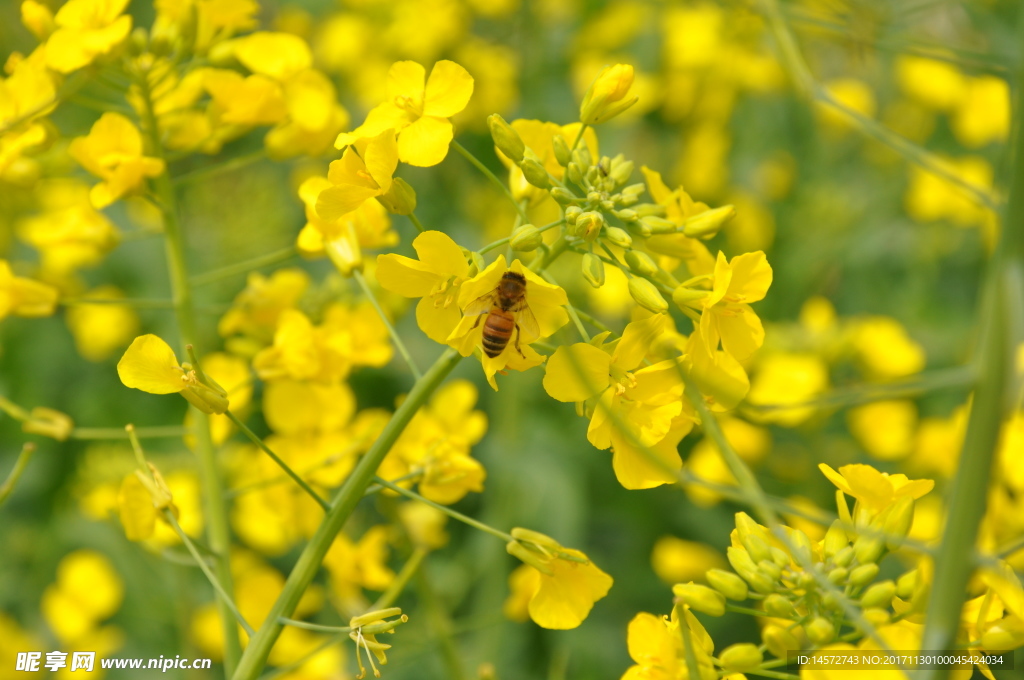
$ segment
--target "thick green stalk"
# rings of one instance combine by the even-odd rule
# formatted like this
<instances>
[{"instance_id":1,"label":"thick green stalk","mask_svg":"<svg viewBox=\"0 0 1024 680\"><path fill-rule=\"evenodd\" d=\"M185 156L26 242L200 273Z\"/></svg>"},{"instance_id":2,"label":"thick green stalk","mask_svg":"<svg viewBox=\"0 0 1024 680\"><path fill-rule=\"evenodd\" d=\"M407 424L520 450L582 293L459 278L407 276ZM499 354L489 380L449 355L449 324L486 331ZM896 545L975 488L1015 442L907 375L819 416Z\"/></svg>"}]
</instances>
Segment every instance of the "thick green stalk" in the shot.
<instances>
[{"instance_id":1,"label":"thick green stalk","mask_svg":"<svg viewBox=\"0 0 1024 680\"><path fill-rule=\"evenodd\" d=\"M1008 388L1013 366L1012 350L1021 339L1024 287L1024 94L1018 68L1014 107L1014 133L1011 146L1012 165L1009 186L1009 201L999 242L989 263L980 315L979 359L980 373L958 467L942 540L935 562L935 575L929 602L922 641L922 650L950 650L955 646L967 585L975 566L975 552L979 527L985 512L989 483L1003 419L1010 403ZM940 668L927 673L925 677L938 680L949 677L949 668ZM1024 14L1019 14L1018 45L1024 44Z\"/></svg>"},{"instance_id":2,"label":"thick green stalk","mask_svg":"<svg viewBox=\"0 0 1024 680\"><path fill-rule=\"evenodd\" d=\"M195 448L203 486L209 545L215 554L215 575L223 591L230 594L234 591L229 561L230 533L223 484L210 431L209 417L190 405L194 422ZM163 218L167 260L176 315L182 347L196 344L197 338L194 306L184 251L184 241L178 216L176 199L171 179L166 172L153 180L153 187L158 199ZM223 599L217 598L217 604L225 639L224 664L226 675L231 675L241 653L241 646L234 614ZM147 74L143 72L137 80L144 104L143 127L150 147L149 152L160 158L164 155Z\"/></svg>"},{"instance_id":3,"label":"thick green stalk","mask_svg":"<svg viewBox=\"0 0 1024 680\"><path fill-rule=\"evenodd\" d=\"M383 459L411 419L462 358L454 349L447 349L415 385L394 414L388 424L366 454L362 457L332 501L331 508L313 536L304 548L264 623L251 640L234 675L234 680L255 680L265 665L268 656L283 627L279 619L291 616L306 589L315 576L332 542L363 496Z\"/></svg>"}]
</instances>

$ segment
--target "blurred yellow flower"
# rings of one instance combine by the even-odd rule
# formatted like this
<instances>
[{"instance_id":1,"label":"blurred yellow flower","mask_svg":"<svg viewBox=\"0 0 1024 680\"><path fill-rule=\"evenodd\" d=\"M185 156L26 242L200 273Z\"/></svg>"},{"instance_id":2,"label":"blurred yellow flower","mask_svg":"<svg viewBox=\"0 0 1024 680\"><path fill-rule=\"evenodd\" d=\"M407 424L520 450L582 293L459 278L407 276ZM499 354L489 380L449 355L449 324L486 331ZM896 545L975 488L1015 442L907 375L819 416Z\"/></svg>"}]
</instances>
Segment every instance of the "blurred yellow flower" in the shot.
<instances>
[{"instance_id":1,"label":"blurred yellow flower","mask_svg":"<svg viewBox=\"0 0 1024 680\"><path fill-rule=\"evenodd\" d=\"M113 286L102 286L85 293L84 298L104 301L97 304L77 304L67 309L65 320L74 338L77 352L89 361L98 362L105 360L137 334L140 322L137 314L129 305L117 303L124 298L124 292Z\"/></svg>"},{"instance_id":2,"label":"blurred yellow flower","mask_svg":"<svg viewBox=\"0 0 1024 680\"><path fill-rule=\"evenodd\" d=\"M58 300L58 291L49 285L27 278L19 277L14 275L7 261L0 259L0 320L10 315L26 317L42 317L52 315Z\"/></svg>"},{"instance_id":3,"label":"blurred yellow flower","mask_svg":"<svg viewBox=\"0 0 1024 680\"><path fill-rule=\"evenodd\" d=\"M164 161L144 155L141 134L128 118L120 114L107 112L93 125L88 136L74 138L68 149L69 154L87 170L104 181L92 187L90 198L96 209L105 207L127 194L141 188L145 178L157 177L165 171Z\"/></svg>"},{"instance_id":4,"label":"blurred yellow flower","mask_svg":"<svg viewBox=\"0 0 1024 680\"><path fill-rule=\"evenodd\" d=\"M341 148L354 144L357 140L375 137L385 130L392 129L398 132L397 149L399 160L411 165L427 167L440 163L447 154L449 144L453 138L453 127L448 119L463 110L468 103L473 91L473 79L463 67L453 61L443 60L435 63L428 80L424 67L413 61L396 62L390 68L387 78L387 100L370 111L362 125L350 133L343 133L336 139L336 147Z\"/></svg>"},{"instance_id":5,"label":"blurred yellow flower","mask_svg":"<svg viewBox=\"0 0 1024 680\"><path fill-rule=\"evenodd\" d=\"M426 231L415 238L412 244L418 255L419 261L395 254L378 255L376 275L379 283L384 289L409 298L421 298L416 308L416 317L418 325L427 336L436 342L445 343L462 318L459 305L455 304L461 285L468 279L469 267L461 247L447 235L438 231Z\"/></svg>"},{"instance_id":6,"label":"blurred yellow flower","mask_svg":"<svg viewBox=\"0 0 1024 680\"><path fill-rule=\"evenodd\" d=\"M815 413L814 406L800 406L809 401L829 387L828 367L819 356L807 353L773 352L760 359L748 397L751 404L767 408L753 412L751 417L761 422L775 423L789 427L794 427L804 422Z\"/></svg>"},{"instance_id":7,"label":"blurred yellow flower","mask_svg":"<svg viewBox=\"0 0 1024 680\"><path fill-rule=\"evenodd\" d=\"M439 549L447 544L450 537L444 529L448 516L443 512L434 507L415 501L411 501L401 504L398 508L399 519L413 544L417 547L429 550Z\"/></svg>"},{"instance_id":8,"label":"blurred yellow flower","mask_svg":"<svg viewBox=\"0 0 1024 680\"><path fill-rule=\"evenodd\" d=\"M386 563L388 554L389 530L387 526L379 525L367 530L358 542L354 542L343 533L338 534L323 560L323 565L330 575L332 587L343 602L351 602L358 597L362 588L377 591L384 591L396 576Z\"/></svg>"},{"instance_id":9,"label":"blurred yellow flower","mask_svg":"<svg viewBox=\"0 0 1024 680\"><path fill-rule=\"evenodd\" d=\"M956 67L948 62L908 55L902 55L897 59L896 68L897 79L901 88L907 95L925 105L936 110L949 110L959 105L965 99L965 78Z\"/></svg>"},{"instance_id":10,"label":"blurred yellow flower","mask_svg":"<svg viewBox=\"0 0 1024 680\"><path fill-rule=\"evenodd\" d=\"M233 70L209 68L203 72L203 85L213 101L216 114L223 123L246 126L275 124L284 120L288 112L282 85L268 76L257 74L245 76Z\"/></svg>"},{"instance_id":11,"label":"blurred yellow flower","mask_svg":"<svg viewBox=\"0 0 1024 680\"><path fill-rule=\"evenodd\" d=\"M70 0L59 9L54 18L57 28L49 37L46 44L46 60L49 67L61 73L68 73L89 65L98 57L109 53L127 38L132 26L132 16L122 14L130 0Z\"/></svg>"},{"instance_id":12,"label":"blurred yellow flower","mask_svg":"<svg viewBox=\"0 0 1024 680\"><path fill-rule=\"evenodd\" d=\"M298 155L319 156L332 149L337 134L349 125L349 112L337 102L337 95L334 85L326 75L314 69L307 69L291 77L284 83L283 92L288 115L287 119L268 132L264 140L269 155L276 159L286 158Z\"/></svg>"},{"instance_id":13,"label":"blurred yellow flower","mask_svg":"<svg viewBox=\"0 0 1024 680\"><path fill-rule=\"evenodd\" d=\"M23 175L33 179L39 175L39 166L22 155L41 148L51 134L45 125L35 119L50 112L55 105L56 89L51 75L43 64L31 59L24 59L12 66L8 61L9 78L0 77L0 130L13 125L9 131L0 134L0 177L13 182Z\"/></svg>"},{"instance_id":14,"label":"blurred yellow flower","mask_svg":"<svg viewBox=\"0 0 1024 680\"><path fill-rule=\"evenodd\" d=\"M1005 141L1009 135L1011 110L1009 86L1006 81L994 76L983 76L969 80L966 94L959 102L951 122L953 131L959 142L969 148L979 148L991 143Z\"/></svg>"},{"instance_id":15,"label":"blurred yellow flower","mask_svg":"<svg viewBox=\"0 0 1024 680\"><path fill-rule=\"evenodd\" d=\"M299 188L299 194L305 205L307 222L298 235L297 246L301 254L309 256L327 254L340 272L346 275L363 263L362 248L380 248L398 244L398 234L392 230L392 223L386 209L377 201L365 200L355 209L335 219L324 219L316 211L318 196L334 186L327 178L316 176L306 180Z\"/></svg>"},{"instance_id":16,"label":"blurred yellow flower","mask_svg":"<svg viewBox=\"0 0 1024 680\"><path fill-rule=\"evenodd\" d=\"M646 612L639 613L628 623L627 644L630 656L636 664L628 669L620 680L676 680L690 677L687 668L687 657L679 625L686 625L689 629L693 643L693 651L698 667L700 680L712 680L718 676L712 664L711 655L714 649L713 641L699 622L687 608L674 607L671 617L658 617ZM680 622L678 616L680 609L684 612L685 622Z\"/></svg>"},{"instance_id":17,"label":"blurred yellow flower","mask_svg":"<svg viewBox=\"0 0 1024 680\"><path fill-rule=\"evenodd\" d=\"M872 457L884 461L901 459L909 455L913 448L917 422L917 410L913 402L902 400L891 400L870 403L851 409L846 416L851 432Z\"/></svg>"},{"instance_id":18,"label":"blurred yellow flower","mask_svg":"<svg viewBox=\"0 0 1024 680\"><path fill-rule=\"evenodd\" d=\"M909 336L904 327L895 319L879 316L864 319L857 322L853 337L854 348L870 377L881 379L890 379L908 376L921 371L925 365L925 354L923 348Z\"/></svg>"},{"instance_id":19,"label":"blurred yellow flower","mask_svg":"<svg viewBox=\"0 0 1024 680\"><path fill-rule=\"evenodd\" d=\"M281 314L287 309L294 308L309 286L309 275L300 268L283 268L275 271L269 277L257 272L249 272L246 286L235 298L231 307L219 321L218 332L222 337L229 338L228 344L235 353L250 355L264 345L272 341ZM242 344L247 351L238 352ZM245 337L233 339L236 334Z\"/></svg>"},{"instance_id":20,"label":"blurred yellow flower","mask_svg":"<svg viewBox=\"0 0 1024 680\"><path fill-rule=\"evenodd\" d=\"M522 372L543 362L544 358L528 345L533 342L549 336L568 322L569 318L564 307L568 301L565 291L559 287L545 281L523 265L517 258L507 267L504 255L500 255L493 263L462 284L459 290L458 305L463 310L468 309L472 303L494 292L507 270L522 275L526 281L525 300L537 322L534 329L519 327L516 341L510 341L497 356L491 357L481 353L481 360L487 382L497 391L494 374L507 368ZM468 356L481 347L484 325L482 316L463 316L447 339L447 343L464 356Z\"/></svg>"},{"instance_id":21,"label":"blurred yellow flower","mask_svg":"<svg viewBox=\"0 0 1024 680\"><path fill-rule=\"evenodd\" d=\"M651 556L651 563L655 572L664 583L671 584L693 581L703 581L708 570L717 568L722 569L727 568L725 558L721 552L704 543L685 540L666 535L659 538L655 544Z\"/></svg>"},{"instance_id":22,"label":"blurred yellow flower","mask_svg":"<svg viewBox=\"0 0 1024 680\"><path fill-rule=\"evenodd\" d=\"M101 621L110 617L120 608L124 595L124 585L121 577L114 566L106 556L93 550L83 549L67 554L57 566L56 582L48 586L44 591L41 606L42 613L51 630L62 643L73 644L97 629Z\"/></svg>"},{"instance_id":23,"label":"blurred yellow flower","mask_svg":"<svg viewBox=\"0 0 1024 680\"><path fill-rule=\"evenodd\" d=\"M270 77L279 81L286 81L312 65L312 53L310 48L302 38L288 33L264 31L258 31L232 41L233 52L236 58L247 68L254 73Z\"/></svg>"},{"instance_id":24,"label":"blurred yellow flower","mask_svg":"<svg viewBox=\"0 0 1024 680\"><path fill-rule=\"evenodd\" d=\"M831 80L824 84L825 91L832 100L846 108L858 113L867 118L874 118L876 111L876 99L873 91L869 85L863 81L855 78L842 78ZM856 122L848 115L835 107L825 103L819 103L817 111L822 121L835 131L844 132L856 126Z\"/></svg>"}]
</instances>

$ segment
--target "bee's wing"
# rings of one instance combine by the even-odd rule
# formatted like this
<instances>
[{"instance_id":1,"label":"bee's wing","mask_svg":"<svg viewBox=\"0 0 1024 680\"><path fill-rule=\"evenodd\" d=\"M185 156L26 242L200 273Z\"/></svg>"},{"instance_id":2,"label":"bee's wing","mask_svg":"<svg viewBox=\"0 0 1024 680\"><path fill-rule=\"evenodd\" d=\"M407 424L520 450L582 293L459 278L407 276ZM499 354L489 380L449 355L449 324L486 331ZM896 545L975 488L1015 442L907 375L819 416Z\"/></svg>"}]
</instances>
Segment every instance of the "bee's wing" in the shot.
<instances>
[{"instance_id":1,"label":"bee's wing","mask_svg":"<svg viewBox=\"0 0 1024 680\"><path fill-rule=\"evenodd\" d=\"M464 316L475 316L485 314L489 312L493 306L494 302L494 293L490 292L469 303L464 311Z\"/></svg>"},{"instance_id":2,"label":"bee's wing","mask_svg":"<svg viewBox=\"0 0 1024 680\"><path fill-rule=\"evenodd\" d=\"M530 343L540 338L540 327L535 315L529 307L524 301L522 308L517 312L516 321L519 327L523 342Z\"/></svg>"}]
</instances>

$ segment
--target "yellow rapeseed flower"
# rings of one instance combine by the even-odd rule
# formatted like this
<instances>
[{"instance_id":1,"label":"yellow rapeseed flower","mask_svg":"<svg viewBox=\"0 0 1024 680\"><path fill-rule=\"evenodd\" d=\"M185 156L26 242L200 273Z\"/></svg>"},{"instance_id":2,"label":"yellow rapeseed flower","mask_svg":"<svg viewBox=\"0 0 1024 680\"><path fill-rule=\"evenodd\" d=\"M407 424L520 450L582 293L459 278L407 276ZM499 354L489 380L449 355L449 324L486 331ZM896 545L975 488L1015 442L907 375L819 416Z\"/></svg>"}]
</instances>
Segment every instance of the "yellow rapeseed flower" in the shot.
<instances>
[{"instance_id":1,"label":"yellow rapeseed flower","mask_svg":"<svg viewBox=\"0 0 1024 680\"><path fill-rule=\"evenodd\" d=\"M183 366L179 364L173 351L167 343L155 335L147 334L136 338L125 352L117 366L118 373L123 385L153 394L166 394L179 393L188 401L205 413L224 413L228 407L228 399L224 390L208 377L203 382L189 364Z\"/></svg>"},{"instance_id":2,"label":"yellow rapeseed flower","mask_svg":"<svg viewBox=\"0 0 1024 680\"><path fill-rule=\"evenodd\" d=\"M456 303L461 285L467 280L470 269L462 248L443 232L427 231L415 237L412 244L418 255L419 261L395 254L378 255L376 275L379 283L386 290L411 298L421 298L416 308L417 323L426 335L436 342L446 343L449 336L461 320L461 311Z\"/></svg>"},{"instance_id":3,"label":"yellow rapeseed flower","mask_svg":"<svg viewBox=\"0 0 1024 680\"><path fill-rule=\"evenodd\" d=\"M844 493L856 499L874 516L901 498L908 497L916 500L930 492L934 486L934 481L926 479L911 480L905 475L883 473L868 465L862 464L847 465L840 467L838 472L822 462L818 467L829 480Z\"/></svg>"},{"instance_id":4,"label":"yellow rapeseed flower","mask_svg":"<svg viewBox=\"0 0 1024 680\"><path fill-rule=\"evenodd\" d=\"M254 271L248 275L246 287L235 297L231 307L219 321L218 332L222 337L229 338L228 343L233 352L245 355L252 355L262 346L272 341L281 314L287 309L294 308L310 285L309 275L300 268L282 268L267 276ZM233 338L236 334L244 337Z\"/></svg>"},{"instance_id":5,"label":"yellow rapeseed flower","mask_svg":"<svg viewBox=\"0 0 1024 680\"><path fill-rule=\"evenodd\" d=\"M99 362L105 360L137 334L140 322L137 313L128 304L118 304L117 300L123 300L125 296L121 290L113 286L102 286L86 292L84 297L103 301L97 304L77 304L67 309L65 319L75 341L76 348L80 355L90 361Z\"/></svg>"},{"instance_id":6,"label":"yellow rapeseed flower","mask_svg":"<svg viewBox=\"0 0 1024 680\"><path fill-rule=\"evenodd\" d=\"M47 623L58 639L66 645L80 641L98 628L100 622L112 616L120 607L124 597L124 583L116 569L107 557L93 550L83 549L68 554L58 563L56 581L45 589L41 604L41 611Z\"/></svg>"},{"instance_id":7,"label":"yellow rapeseed flower","mask_svg":"<svg viewBox=\"0 0 1024 680\"><path fill-rule=\"evenodd\" d=\"M635 664L626 671L620 680L673 680L690 679L687 667L687 657L680 626L687 625L693 641L693 653L698 665L699 680L713 680L717 675L710 657L714 649L713 641L696 617L686 607L674 607L670 618L643 612L635 616L629 623L627 634L628 651ZM680 622L678 613L682 609L686 621Z\"/></svg>"},{"instance_id":8,"label":"yellow rapeseed flower","mask_svg":"<svg viewBox=\"0 0 1024 680\"><path fill-rule=\"evenodd\" d=\"M393 174L398 165L398 150L394 129L388 128L372 138L356 140L353 145L346 148L340 160L333 161L330 165L327 178L331 185L320 192L315 207L317 215L324 220L334 220L358 208L365 200L386 194L391 187Z\"/></svg>"},{"instance_id":9,"label":"yellow rapeseed flower","mask_svg":"<svg viewBox=\"0 0 1024 680\"><path fill-rule=\"evenodd\" d=\"M109 53L127 38L132 26L132 17L123 13L130 0L69 0L57 12L53 20L57 27L46 42L46 60L49 67L61 73L68 73L89 65L98 57Z\"/></svg>"},{"instance_id":10,"label":"yellow rapeseed flower","mask_svg":"<svg viewBox=\"0 0 1024 680\"><path fill-rule=\"evenodd\" d=\"M530 347L530 343L549 336L568 322L569 318L565 308L568 301L565 291L561 288L545 281L515 259L508 267L502 254L493 263L462 284L459 291L458 304L465 311L471 304L495 290L507 270L523 276L526 282L525 300L536 321L535 328L520 328L515 331L516 335L495 358L481 354L482 365L489 384L496 390L495 373L505 369L523 371L538 365L544 361L544 357ZM471 315L462 317L447 339L448 344L459 351L462 356L468 356L481 346L484 327L484 317Z\"/></svg>"},{"instance_id":11,"label":"yellow rapeseed flower","mask_svg":"<svg viewBox=\"0 0 1024 680\"><path fill-rule=\"evenodd\" d=\"M586 93L580 107L580 121L590 126L607 121L623 112L638 101L638 96L629 96L634 78L634 68L629 64L616 64L605 68L599 74Z\"/></svg>"},{"instance_id":12,"label":"yellow rapeseed flower","mask_svg":"<svg viewBox=\"0 0 1024 680\"><path fill-rule=\"evenodd\" d=\"M28 278L15 276L8 262L0 258L0 320L10 315L26 317L45 317L53 314L58 298L58 291L51 286Z\"/></svg>"},{"instance_id":13,"label":"yellow rapeseed flower","mask_svg":"<svg viewBox=\"0 0 1024 680\"><path fill-rule=\"evenodd\" d=\"M71 156L93 175L100 177L103 181L92 188L90 196L93 205L97 208L106 207L123 196L140 188L145 178L158 176L164 172L165 164L163 160L144 155L141 134L128 118L120 114L107 112L93 125L88 136L75 138L71 143L68 150Z\"/></svg>"},{"instance_id":14,"label":"yellow rapeseed flower","mask_svg":"<svg viewBox=\"0 0 1024 680\"><path fill-rule=\"evenodd\" d=\"M740 360L746 359L764 343L764 330L760 320L749 304L763 299L772 281L772 270L763 252L746 253L735 257L728 261L720 250L714 269L713 288L710 294L700 301L703 309L700 321L700 334L709 352L716 350L719 342L727 353Z\"/></svg>"},{"instance_id":15,"label":"yellow rapeseed flower","mask_svg":"<svg viewBox=\"0 0 1024 680\"><path fill-rule=\"evenodd\" d=\"M924 351L920 344L911 338L904 327L895 319L879 316L866 318L856 324L853 336L854 348L870 377L884 380L908 376L921 371L925 365L926 359Z\"/></svg>"},{"instance_id":16,"label":"yellow rapeseed flower","mask_svg":"<svg viewBox=\"0 0 1024 680\"><path fill-rule=\"evenodd\" d=\"M393 129L398 133L397 146L398 156L401 161L415 166L428 167L440 163L447 155L449 144L453 138L453 127L448 119L463 110L468 103L473 91L473 79L463 67L453 61L443 60L435 63L428 80L424 67L413 61L396 62L390 68L387 78L387 99L369 112L364 123L354 131L339 135L335 144L338 149L354 144L357 140L375 137L385 130Z\"/></svg>"},{"instance_id":17,"label":"yellow rapeseed flower","mask_svg":"<svg viewBox=\"0 0 1024 680\"><path fill-rule=\"evenodd\" d=\"M326 219L320 216L316 209L318 197L329 189L336 188L327 177L317 176L306 180L299 188L299 196L304 201L307 220L297 239L297 247L303 255L321 255L326 253L341 273L346 275L363 264L362 249L395 246L398 242L398 234L391 229L392 223L386 209L377 201L368 200L363 202L356 208L334 219Z\"/></svg>"},{"instance_id":18,"label":"yellow rapeseed flower","mask_svg":"<svg viewBox=\"0 0 1024 680\"><path fill-rule=\"evenodd\" d=\"M804 422L815 413L814 407L803 405L825 390L829 383L828 367L819 355L802 352L773 352L760 359L748 397L749 403L769 407L762 411L755 411L751 416L761 422L769 422L792 427Z\"/></svg>"}]
</instances>

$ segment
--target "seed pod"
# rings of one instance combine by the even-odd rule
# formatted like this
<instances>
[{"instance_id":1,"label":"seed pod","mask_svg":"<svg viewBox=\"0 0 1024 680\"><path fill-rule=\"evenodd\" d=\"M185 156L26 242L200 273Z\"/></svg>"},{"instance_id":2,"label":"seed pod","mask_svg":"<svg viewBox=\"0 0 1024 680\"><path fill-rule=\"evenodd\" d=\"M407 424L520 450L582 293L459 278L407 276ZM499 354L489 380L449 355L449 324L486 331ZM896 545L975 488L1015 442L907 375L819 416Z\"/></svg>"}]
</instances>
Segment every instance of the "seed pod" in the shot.
<instances>
[{"instance_id":1,"label":"seed pod","mask_svg":"<svg viewBox=\"0 0 1024 680\"><path fill-rule=\"evenodd\" d=\"M867 563L859 566L852 570L849 576L849 583L854 586L861 587L871 583L877 576L879 572L879 568L877 564L873 563Z\"/></svg>"},{"instance_id":2,"label":"seed pod","mask_svg":"<svg viewBox=\"0 0 1024 680\"><path fill-rule=\"evenodd\" d=\"M683 233L687 236L695 238L708 239L712 237L730 220L736 215L736 209L731 204L705 211L691 217L684 222L682 226Z\"/></svg>"},{"instance_id":3,"label":"seed pod","mask_svg":"<svg viewBox=\"0 0 1024 680\"><path fill-rule=\"evenodd\" d=\"M731 671L736 671L741 672L756 668L763 662L763 655L760 649L755 645L751 643L739 643L730 646L723 650L719 657L720 663L722 667Z\"/></svg>"},{"instance_id":4,"label":"seed pod","mask_svg":"<svg viewBox=\"0 0 1024 680\"><path fill-rule=\"evenodd\" d=\"M632 244L632 238L623 228L606 226L601 236L610 243L621 248L629 248Z\"/></svg>"},{"instance_id":5,"label":"seed pod","mask_svg":"<svg viewBox=\"0 0 1024 680\"><path fill-rule=\"evenodd\" d=\"M582 273L585 280L594 288L600 288L605 282L605 270L603 261L595 254L588 252L583 255L582 262Z\"/></svg>"},{"instance_id":6,"label":"seed pod","mask_svg":"<svg viewBox=\"0 0 1024 680\"><path fill-rule=\"evenodd\" d=\"M775 593L767 596L763 602L764 611L774 617L788 619L794 617L796 612L792 602L786 597L780 594Z\"/></svg>"},{"instance_id":7,"label":"seed pod","mask_svg":"<svg viewBox=\"0 0 1024 680\"><path fill-rule=\"evenodd\" d=\"M748 593L748 588L746 582L734 573L719 569L711 569L706 572L705 576L710 586L721 593L730 600L741 601L747 599Z\"/></svg>"},{"instance_id":8,"label":"seed pod","mask_svg":"<svg viewBox=\"0 0 1024 680\"><path fill-rule=\"evenodd\" d=\"M869 587L860 598L862 607L871 607L888 608L897 590L896 585L892 580L887 580L875 584Z\"/></svg>"},{"instance_id":9,"label":"seed pod","mask_svg":"<svg viewBox=\"0 0 1024 680\"><path fill-rule=\"evenodd\" d=\"M683 602L695 610L714 616L722 616L725 612L725 597L716 590L703 585L691 583L673 585L673 594Z\"/></svg>"},{"instance_id":10,"label":"seed pod","mask_svg":"<svg viewBox=\"0 0 1024 680\"><path fill-rule=\"evenodd\" d=\"M668 304L658 290L655 285L646 279L635 276L628 281L628 290L633 299L642 307L656 313L665 313L668 309Z\"/></svg>"},{"instance_id":11,"label":"seed pod","mask_svg":"<svg viewBox=\"0 0 1024 680\"><path fill-rule=\"evenodd\" d=\"M625 259L631 270L639 275L647 277L652 277L656 275L658 271L658 266L648 254L641 251L633 250L626 251Z\"/></svg>"},{"instance_id":12,"label":"seed pod","mask_svg":"<svg viewBox=\"0 0 1024 680\"><path fill-rule=\"evenodd\" d=\"M487 121L495 146L515 164L522 163L526 146L520 136L498 113L488 116Z\"/></svg>"},{"instance_id":13,"label":"seed pod","mask_svg":"<svg viewBox=\"0 0 1024 680\"><path fill-rule=\"evenodd\" d=\"M835 636L835 627L829 620L823 617L817 617L805 626L805 632L808 638L817 645L823 645L832 641Z\"/></svg>"},{"instance_id":14,"label":"seed pod","mask_svg":"<svg viewBox=\"0 0 1024 680\"><path fill-rule=\"evenodd\" d=\"M572 156L569 146L565 138L560 134L556 134L553 139L553 149L556 160L561 166L565 167L570 163Z\"/></svg>"},{"instance_id":15,"label":"seed pod","mask_svg":"<svg viewBox=\"0 0 1024 680\"><path fill-rule=\"evenodd\" d=\"M546 190L551 188L551 183L546 169L540 162L532 158L524 157L520 165L524 177L528 183L535 187Z\"/></svg>"},{"instance_id":16,"label":"seed pod","mask_svg":"<svg viewBox=\"0 0 1024 680\"><path fill-rule=\"evenodd\" d=\"M543 242L542 234L533 224L525 224L517 228L513 233L510 239L510 245L513 250L521 252L531 252L537 249Z\"/></svg>"}]
</instances>

